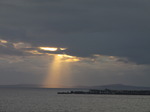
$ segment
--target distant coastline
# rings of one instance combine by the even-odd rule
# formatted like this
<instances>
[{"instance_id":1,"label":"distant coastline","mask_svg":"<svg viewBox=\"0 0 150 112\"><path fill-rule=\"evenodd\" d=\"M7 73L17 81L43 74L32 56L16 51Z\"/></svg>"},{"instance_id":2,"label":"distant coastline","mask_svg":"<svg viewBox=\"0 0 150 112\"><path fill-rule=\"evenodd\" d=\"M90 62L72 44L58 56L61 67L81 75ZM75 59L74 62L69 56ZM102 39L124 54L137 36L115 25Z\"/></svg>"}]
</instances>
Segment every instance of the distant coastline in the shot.
<instances>
[{"instance_id":1,"label":"distant coastline","mask_svg":"<svg viewBox=\"0 0 150 112\"><path fill-rule=\"evenodd\" d=\"M107 88L107 89L114 90L150 90L150 87L144 87L134 86L119 84L111 84L107 85L93 86L64 86L61 88L72 89L85 90L89 90L93 89L98 90L103 90ZM17 84L13 85L0 85L0 88L48 88L48 87L38 84Z\"/></svg>"}]
</instances>

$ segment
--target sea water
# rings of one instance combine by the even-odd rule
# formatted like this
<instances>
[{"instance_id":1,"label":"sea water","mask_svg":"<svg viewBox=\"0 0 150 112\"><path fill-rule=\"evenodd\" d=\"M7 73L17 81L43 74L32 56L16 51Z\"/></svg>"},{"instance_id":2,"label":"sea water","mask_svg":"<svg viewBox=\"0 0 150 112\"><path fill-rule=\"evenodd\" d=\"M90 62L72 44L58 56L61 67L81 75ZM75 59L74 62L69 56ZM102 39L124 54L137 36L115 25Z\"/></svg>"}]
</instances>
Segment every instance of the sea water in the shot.
<instances>
[{"instance_id":1,"label":"sea water","mask_svg":"<svg viewBox=\"0 0 150 112\"><path fill-rule=\"evenodd\" d=\"M67 91L69 90L61 89L42 89L14 88L0 88L0 112L150 112L150 96L134 95L97 95L69 94L57 94L57 92L62 91Z\"/></svg>"}]
</instances>

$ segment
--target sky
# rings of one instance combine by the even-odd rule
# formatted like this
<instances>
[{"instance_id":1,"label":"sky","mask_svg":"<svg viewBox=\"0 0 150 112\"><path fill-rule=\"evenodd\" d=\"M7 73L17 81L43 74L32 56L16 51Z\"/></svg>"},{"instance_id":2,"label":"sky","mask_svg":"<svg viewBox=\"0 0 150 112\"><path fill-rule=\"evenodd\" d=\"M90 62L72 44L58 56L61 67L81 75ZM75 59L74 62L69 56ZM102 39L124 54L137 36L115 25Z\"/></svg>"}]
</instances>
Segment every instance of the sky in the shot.
<instances>
[{"instance_id":1,"label":"sky","mask_svg":"<svg viewBox=\"0 0 150 112\"><path fill-rule=\"evenodd\" d=\"M150 45L150 4L150 0L1 0L0 3L0 85L27 84L36 84L41 85L44 87L60 87L104 85L111 84L122 84L140 86L150 86L150 51L149 53Z\"/></svg>"}]
</instances>

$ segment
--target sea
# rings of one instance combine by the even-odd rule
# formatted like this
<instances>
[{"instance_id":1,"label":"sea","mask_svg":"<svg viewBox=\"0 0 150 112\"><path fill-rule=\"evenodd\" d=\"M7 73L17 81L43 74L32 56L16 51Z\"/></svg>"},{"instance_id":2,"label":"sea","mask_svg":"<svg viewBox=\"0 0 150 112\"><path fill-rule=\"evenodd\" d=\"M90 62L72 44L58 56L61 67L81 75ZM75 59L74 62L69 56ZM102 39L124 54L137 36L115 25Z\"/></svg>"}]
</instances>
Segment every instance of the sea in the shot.
<instances>
[{"instance_id":1,"label":"sea","mask_svg":"<svg viewBox=\"0 0 150 112\"><path fill-rule=\"evenodd\" d=\"M150 96L134 95L94 95L74 94L57 94L57 92L64 91L68 91L72 89L55 89L35 88L0 88L0 112L150 112Z\"/></svg>"}]
</instances>

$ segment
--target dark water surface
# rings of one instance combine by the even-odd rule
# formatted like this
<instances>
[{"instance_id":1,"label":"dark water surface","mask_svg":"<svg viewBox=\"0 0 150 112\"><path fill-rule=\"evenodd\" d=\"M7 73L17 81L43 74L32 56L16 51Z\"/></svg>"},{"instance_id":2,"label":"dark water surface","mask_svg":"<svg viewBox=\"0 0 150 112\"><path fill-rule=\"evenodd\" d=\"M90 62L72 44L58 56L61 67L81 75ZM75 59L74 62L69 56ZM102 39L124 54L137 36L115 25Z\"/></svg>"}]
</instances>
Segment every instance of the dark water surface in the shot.
<instances>
[{"instance_id":1,"label":"dark water surface","mask_svg":"<svg viewBox=\"0 0 150 112\"><path fill-rule=\"evenodd\" d=\"M70 94L67 95L57 94L58 91L67 91L69 90L61 89L38 89L8 88L0 88L0 112L150 112L150 96L142 96L136 95L138 96L128 95L80 95L76 95Z\"/></svg>"}]
</instances>

